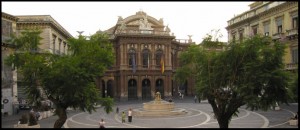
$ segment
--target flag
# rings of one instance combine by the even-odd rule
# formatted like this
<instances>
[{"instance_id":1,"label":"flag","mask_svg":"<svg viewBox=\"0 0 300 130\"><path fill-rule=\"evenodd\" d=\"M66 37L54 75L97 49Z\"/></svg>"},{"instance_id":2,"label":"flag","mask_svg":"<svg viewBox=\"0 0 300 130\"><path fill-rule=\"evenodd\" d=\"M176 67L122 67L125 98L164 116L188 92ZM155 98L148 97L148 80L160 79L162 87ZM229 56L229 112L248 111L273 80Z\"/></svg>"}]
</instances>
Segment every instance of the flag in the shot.
<instances>
[{"instance_id":1,"label":"flag","mask_svg":"<svg viewBox=\"0 0 300 130\"><path fill-rule=\"evenodd\" d=\"M148 53L148 67L147 68L149 74L150 72L150 55ZM147 75L146 76L147 78Z\"/></svg>"},{"instance_id":2,"label":"flag","mask_svg":"<svg viewBox=\"0 0 300 130\"><path fill-rule=\"evenodd\" d=\"M164 71L164 64L163 55L161 58L160 64L161 62L161 72L163 75Z\"/></svg>"},{"instance_id":3,"label":"flag","mask_svg":"<svg viewBox=\"0 0 300 130\"><path fill-rule=\"evenodd\" d=\"M147 60L148 66L148 70L150 67L150 56L148 54L148 62Z\"/></svg>"},{"instance_id":4,"label":"flag","mask_svg":"<svg viewBox=\"0 0 300 130\"><path fill-rule=\"evenodd\" d=\"M135 56L134 55L130 55L132 56L132 61L133 73L137 72L136 71L136 69Z\"/></svg>"}]
</instances>

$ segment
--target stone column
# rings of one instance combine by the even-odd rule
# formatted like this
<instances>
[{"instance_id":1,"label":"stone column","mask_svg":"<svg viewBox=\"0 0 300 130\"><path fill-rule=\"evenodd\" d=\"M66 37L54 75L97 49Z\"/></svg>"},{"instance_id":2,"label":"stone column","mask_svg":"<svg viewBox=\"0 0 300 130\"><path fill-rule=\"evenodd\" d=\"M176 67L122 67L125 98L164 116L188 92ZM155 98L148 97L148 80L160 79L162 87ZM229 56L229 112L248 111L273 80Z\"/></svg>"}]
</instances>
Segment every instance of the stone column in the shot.
<instances>
[{"instance_id":1,"label":"stone column","mask_svg":"<svg viewBox=\"0 0 300 130\"><path fill-rule=\"evenodd\" d=\"M124 51L124 46L121 42L120 45L120 53L119 51L120 59L120 67L121 65L120 69L122 69L123 65L125 65L124 60L125 60Z\"/></svg>"},{"instance_id":2,"label":"stone column","mask_svg":"<svg viewBox=\"0 0 300 130\"><path fill-rule=\"evenodd\" d=\"M137 69L141 68L141 44L136 44L137 46L136 52L137 54Z\"/></svg>"},{"instance_id":3,"label":"stone column","mask_svg":"<svg viewBox=\"0 0 300 130\"><path fill-rule=\"evenodd\" d=\"M154 76L153 76L149 77L149 78L151 82L151 98L154 98L155 94L155 80Z\"/></svg>"},{"instance_id":4,"label":"stone column","mask_svg":"<svg viewBox=\"0 0 300 130\"><path fill-rule=\"evenodd\" d=\"M120 88L120 99L121 101L125 100L125 89L126 85L125 83L124 85L125 81L124 75L121 71L120 76L120 84L119 82Z\"/></svg>"},{"instance_id":5,"label":"stone column","mask_svg":"<svg viewBox=\"0 0 300 130\"><path fill-rule=\"evenodd\" d=\"M112 94L113 97L111 98L115 98L117 94L116 80L115 76L113 81L112 79L112 86L113 96Z\"/></svg>"},{"instance_id":6,"label":"stone column","mask_svg":"<svg viewBox=\"0 0 300 130\"><path fill-rule=\"evenodd\" d=\"M108 81L104 80L104 90L105 88L104 93L105 93L104 97L107 97L107 82Z\"/></svg>"},{"instance_id":7,"label":"stone column","mask_svg":"<svg viewBox=\"0 0 300 130\"><path fill-rule=\"evenodd\" d=\"M137 78L138 78L137 81L137 95L139 100L143 99L142 98L142 92L141 94L142 89L142 85L141 78L142 80L141 75L138 75Z\"/></svg>"}]
</instances>

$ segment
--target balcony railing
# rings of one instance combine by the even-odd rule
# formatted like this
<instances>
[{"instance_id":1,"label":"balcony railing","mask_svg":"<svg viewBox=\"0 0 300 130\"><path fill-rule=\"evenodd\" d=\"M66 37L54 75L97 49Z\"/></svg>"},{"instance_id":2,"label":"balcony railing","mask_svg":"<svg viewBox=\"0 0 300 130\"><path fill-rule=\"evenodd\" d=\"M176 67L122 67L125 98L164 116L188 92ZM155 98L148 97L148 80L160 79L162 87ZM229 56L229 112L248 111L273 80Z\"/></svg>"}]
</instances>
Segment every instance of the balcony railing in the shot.
<instances>
[{"instance_id":1,"label":"balcony railing","mask_svg":"<svg viewBox=\"0 0 300 130\"><path fill-rule=\"evenodd\" d=\"M294 70L298 68L298 63L290 63L285 65L287 66L285 67L287 71L288 70Z\"/></svg>"},{"instance_id":2,"label":"balcony railing","mask_svg":"<svg viewBox=\"0 0 300 130\"><path fill-rule=\"evenodd\" d=\"M288 34L286 35L289 36L298 35L298 29L295 28L295 29L286 30Z\"/></svg>"},{"instance_id":3,"label":"balcony railing","mask_svg":"<svg viewBox=\"0 0 300 130\"><path fill-rule=\"evenodd\" d=\"M166 36L170 36L169 32L165 31L161 31L149 30L120 30L122 31L117 31L116 34L127 35L155 35Z\"/></svg>"},{"instance_id":4,"label":"balcony railing","mask_svg":"<svg viewBox=\"0 0 300 130\"><path fill-rule=\"evenodd\" d=\"M274 35L273 33L272 39L275 39L273 40L278 39L283 39L284 37L284 33L275 33Z\"/></svg>"},{"instance_id":5,"label":"balcony railing","mask_svg":"<svg viewBox=\"0 0 300 130\"><path fill-rule=\"evenodd\" d=\"M190 43L188 39L174 39L172 40L180 43L186 44Z\"/></svg>"}]
</instances>

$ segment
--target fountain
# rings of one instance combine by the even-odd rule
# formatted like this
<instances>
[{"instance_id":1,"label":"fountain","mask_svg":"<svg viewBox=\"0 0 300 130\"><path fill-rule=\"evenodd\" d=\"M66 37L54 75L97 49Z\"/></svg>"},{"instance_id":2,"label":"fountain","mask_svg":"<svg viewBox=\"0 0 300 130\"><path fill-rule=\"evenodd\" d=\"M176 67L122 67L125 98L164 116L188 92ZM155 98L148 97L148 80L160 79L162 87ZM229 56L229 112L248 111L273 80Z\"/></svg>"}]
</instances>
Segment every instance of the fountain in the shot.
<instances>
[{"instance_id":1,"label":"fountain","mask_svg":"<svg viewBox=\"0 0 300 130\"><path fill-rule=\"evenodd\" d=\"M161 96L159 92L157 92L155 96L155 100L154 101L146 102L148 103L143 103L143 109L134 109L133 111L133 115L136 116L159 116L159 117L163 116L167 116L180 115L185 114L187 113L185 109L179 108L175 108L174 106L174 102L168 102L161 99Z\"/></svg>"}]
</instances>

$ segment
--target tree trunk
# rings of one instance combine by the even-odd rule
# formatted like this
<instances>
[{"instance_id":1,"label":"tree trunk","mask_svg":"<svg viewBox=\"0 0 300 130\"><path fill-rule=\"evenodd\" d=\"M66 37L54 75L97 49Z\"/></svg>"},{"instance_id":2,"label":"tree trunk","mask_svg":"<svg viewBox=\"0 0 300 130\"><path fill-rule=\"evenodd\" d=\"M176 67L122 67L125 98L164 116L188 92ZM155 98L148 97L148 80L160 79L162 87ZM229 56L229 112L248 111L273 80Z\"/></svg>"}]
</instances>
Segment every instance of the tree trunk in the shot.
<instances>
[{"instance_id":1,"label":"tree trunk","mask_svg":"<svg viewBox=\"0 0 300 130\"><path fill-rule=\"evenodd\" d=\"M59 119L55 121L54 128L62 128L62 127L66 121L67 119L66 109L59 107L57 107L56 112L59 117Z\"/></svg>"},{"instance_id":2,"label":"tree trunk","mask_svg":"<svg viewBox=\"0 0 300 130\"><path fill-rule=\"evenodd\" d=\"M218 120L219 127L222 128L228 128L229 124L229 118L224 116L220 116L220 118L219 116L217 120Z\"/></svg>"}]
</instances>

